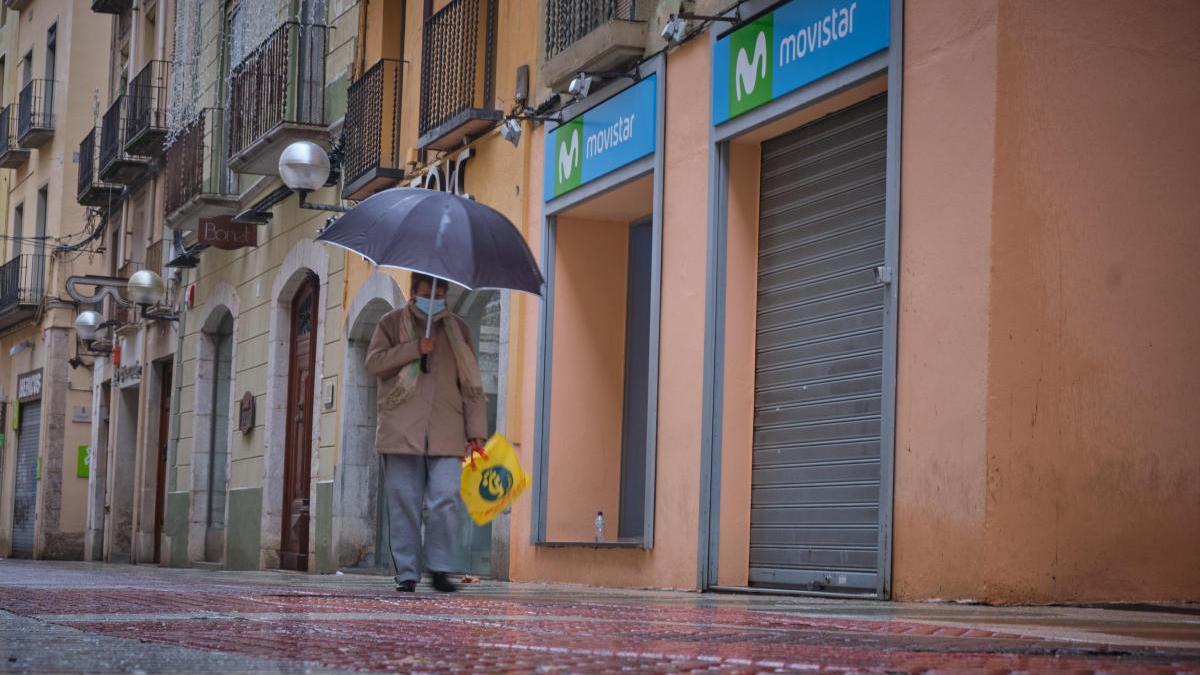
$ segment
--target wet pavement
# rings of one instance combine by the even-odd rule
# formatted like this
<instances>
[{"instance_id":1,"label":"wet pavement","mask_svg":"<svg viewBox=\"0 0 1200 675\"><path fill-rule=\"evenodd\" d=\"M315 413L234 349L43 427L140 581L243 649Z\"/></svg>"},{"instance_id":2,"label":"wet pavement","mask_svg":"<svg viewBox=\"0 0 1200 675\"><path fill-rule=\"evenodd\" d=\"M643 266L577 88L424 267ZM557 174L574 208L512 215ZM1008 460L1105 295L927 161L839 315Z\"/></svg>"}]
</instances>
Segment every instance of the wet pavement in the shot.
<instances>
[{"instance_id":1,"label":"wet pavement","mask_svg":"<svg viewBox=\"0 0 1200 675\"><path fill-rule=\"evenodd\" d=\"M800 670L920 672L925 671L1104 671L1200 672L1200 607L1187 605L1110 608L1004 608L928 603L889 603L769 596L624 591L560 585L483 583L470 585L456 595L395 593L387 577L349 575L321 576L271 572L216 572L135 566L0 560L0 671L180 672L281 671L539 671L762 672Z\"/></svg>"}]
</instances>

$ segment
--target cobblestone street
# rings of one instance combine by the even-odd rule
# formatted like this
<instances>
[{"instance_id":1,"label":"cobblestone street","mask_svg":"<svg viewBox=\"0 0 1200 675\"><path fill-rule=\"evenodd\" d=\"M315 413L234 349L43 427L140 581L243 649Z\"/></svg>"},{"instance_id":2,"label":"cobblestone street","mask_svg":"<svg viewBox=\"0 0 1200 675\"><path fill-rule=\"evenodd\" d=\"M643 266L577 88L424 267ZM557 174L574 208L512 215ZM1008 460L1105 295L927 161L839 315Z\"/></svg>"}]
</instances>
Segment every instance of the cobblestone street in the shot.
<instances>
[{"instance_id":1,"label":"cobblestone street","mask_svg":"<svg viewBox=\"0 0 1200 675\"><path fill-rule=\"evenodd\" d=\"M619 591L569 586L487 583L470 585L459 595L398 595L385 577L352 575L316 576L267 572L214 572L76 563L7 561L0 563L0 669L11 671L342 671L349 670L610 671L614 670L759 672L780 670L885 671L970 670L1200 671L1200 612L1193 607L1108 609L1086 608L990 608L962 605L881 603L758 596Z\"/></svg>"}]
</instances>

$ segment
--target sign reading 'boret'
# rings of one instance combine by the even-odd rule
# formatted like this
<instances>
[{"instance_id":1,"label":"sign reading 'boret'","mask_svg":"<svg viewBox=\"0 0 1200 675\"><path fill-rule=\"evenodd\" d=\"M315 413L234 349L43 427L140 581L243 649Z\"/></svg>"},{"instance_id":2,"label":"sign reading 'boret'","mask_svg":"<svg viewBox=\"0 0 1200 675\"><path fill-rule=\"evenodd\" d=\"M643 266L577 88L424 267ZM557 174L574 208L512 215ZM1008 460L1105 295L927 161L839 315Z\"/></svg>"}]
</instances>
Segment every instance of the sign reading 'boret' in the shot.
<instances>
[{"instance_id":1,"label":"sign reading 'boret'","mask_svg":"<svg viewBox=\"0 0 1200 675\"><path fill-rule=\"evenodd\" d=\"M227 250L234 250L246 247L257 247L257 225L250 223L241 223L233 222L232 216L226 216L199 219L197 234L197 243Z\"/></svg>"},{"instance_id":2,"label":"sign reading 'boret'","mask_svg":"<svg viewBox=\"0 0 1200 675\"><path fill-rule=\"evenodd\" d=\"M749 111L888 47L890 19L889 0L794 0L726 34L714 44L712 102L713 125L721 123Z\"/></svg>"},{"instance_id":3,"label":"sign reading 'boret'","mask_svg":"<svg viewBox=\"0 0 1200 675\"><path fill-rule=\"evenodd\" d=\"M549 201L654 152L656 144L656 109L657 77L652 75L582 114L562 124L546 135L544 167L544 200Z\"/></svg>"}]
</instances>

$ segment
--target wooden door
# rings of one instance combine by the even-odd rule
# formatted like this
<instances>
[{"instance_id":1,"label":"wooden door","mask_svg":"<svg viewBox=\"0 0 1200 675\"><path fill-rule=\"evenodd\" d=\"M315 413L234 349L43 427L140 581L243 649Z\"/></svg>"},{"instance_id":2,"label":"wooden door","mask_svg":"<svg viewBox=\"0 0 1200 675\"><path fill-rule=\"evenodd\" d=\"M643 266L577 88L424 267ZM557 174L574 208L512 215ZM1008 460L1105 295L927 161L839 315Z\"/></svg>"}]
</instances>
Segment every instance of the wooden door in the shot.
<instances>
[{"instance_id":1,"label":"wooden door","mask_svg":"<svg viewBox=\"0 0 1200 675\"><path fill-rule=\"evenodd\" d=\"M172 363L168 361L159 365L160 377L160 402L158 414L158 429L155 514L154 527L154 562L161 565L161 545L163 534L166 495L167 457L169 433L171 395L172 383Z\"/></svg>"},{"instance_id":2,"label":"wooden door","mask_svg":"<svg viewBox=\"0 0 1200 675\"><path fill-rule=\"evenodd\" d=\"M282 527L281 568L291 570L308 571L309 520L310 496L309 491L311 460L315 365L319 287L317 276L309 276L294 296L291 308L291 321L285 462L284 473L284 497Z\"/></svg>"}]
</instances>

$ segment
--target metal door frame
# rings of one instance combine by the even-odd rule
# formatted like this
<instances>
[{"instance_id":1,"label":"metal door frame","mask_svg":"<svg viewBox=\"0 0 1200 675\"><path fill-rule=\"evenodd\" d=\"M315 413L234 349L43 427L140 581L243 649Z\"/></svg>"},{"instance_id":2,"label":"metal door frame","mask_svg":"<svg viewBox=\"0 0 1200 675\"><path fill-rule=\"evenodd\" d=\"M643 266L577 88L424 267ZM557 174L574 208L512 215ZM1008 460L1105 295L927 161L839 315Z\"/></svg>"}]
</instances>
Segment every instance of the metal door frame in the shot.
<instances>
[{"instance_id":1,"label":"metal door frame","mask_svg":"<svg viewBox=\"0 0 1200 675\"><path fill-rule=\"evenodd\" d=\"M702 590L719 589L720 494L724 400L725 298L730 142L745 133L885 74L887 78L887 139L885 217L885 266L893 270L884 307L883 366L882 370L878 582L873 598L890 600L892 588L892 534L894 478L900 205L900 174L904 0L891 0L890 47L747 113L710 128L708 229L703 399L701 435L701 473L698 530L697 587ZM845 596L839 593L772 590L763 592ZM748 3L748 16L777 3ZM710 47L718 39L717 31L710 31Z\"/></svg>"}]
</instances>

